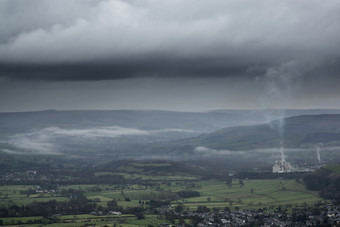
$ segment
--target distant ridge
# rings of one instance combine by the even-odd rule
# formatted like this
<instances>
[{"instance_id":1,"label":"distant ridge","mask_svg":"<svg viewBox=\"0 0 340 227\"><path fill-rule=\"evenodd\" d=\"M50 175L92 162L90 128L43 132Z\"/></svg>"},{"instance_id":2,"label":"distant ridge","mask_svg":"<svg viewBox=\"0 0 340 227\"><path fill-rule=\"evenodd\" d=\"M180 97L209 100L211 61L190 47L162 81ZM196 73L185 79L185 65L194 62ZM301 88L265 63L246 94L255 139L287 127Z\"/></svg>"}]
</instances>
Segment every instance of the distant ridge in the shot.
<instances>
[{"instance_id":1,"label":"distant ridge","mask_svg":"<svg viewBox=\"0 0 340 227\"><path fill-rule=\"evenodd\" d=\"M221 129L210 133L204 134L194 138L185 139L181 141L177 141L177 145L182 146L204 146L215 149L246 150L265 148L278 147L281 139L276 129L270 126L270 124L262 124L258 125L229 127ZM284 142L286 147L293 148L300 148L313 146L318 143L323 143L324 146L331 145L333 146L338 145L340 146L340 114L322 114L318 115L308 115L296 116L285 118L284 131Z\"/></svg>"}]
</instances>

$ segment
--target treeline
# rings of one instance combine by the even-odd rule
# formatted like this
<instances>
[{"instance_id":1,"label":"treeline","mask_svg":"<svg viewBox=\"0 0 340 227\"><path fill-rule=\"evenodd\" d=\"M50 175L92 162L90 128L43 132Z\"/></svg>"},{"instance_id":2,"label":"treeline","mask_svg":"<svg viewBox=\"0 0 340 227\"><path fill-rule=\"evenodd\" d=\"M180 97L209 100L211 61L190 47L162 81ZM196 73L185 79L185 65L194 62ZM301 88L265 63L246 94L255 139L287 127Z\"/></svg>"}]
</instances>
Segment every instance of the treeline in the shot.
<instances>
[{"instance_id":1,"label":"treeline","mask_svg":"<svg viewBox=\"0 0 340 227\"><path fill-rule=\"evenodd\" d=\"M324 168L321 168L320 170L310 173L306 174L303 178L304 181L306 185L309 190L318 191L319 195L324 198L327 199L331 199L335 201L335 203L340 204L340 175L333 172Z\"/></svg>"},{"instance_id":2,"label":"treeline","mask_svg":"<svg viewBox=\"0 0 340 227\"><path fill-rule=\"evenodd\" d=\"M301 172L279 173L267 172L239 172L233 176L233 178L242 179L247 179L245 178L252 179L277 179L281 177L285 179L296 179L301 177L305 174Z\"/></svg>"},{"instance_id":3,"label":"treeline","mask_svg":"<svg viewBox=\"0 0 340 227\"><path fill-rule=\"evenodd\" d=\"M117 174L109 174L105 175L102 175L98 176L90 175L77 178L79 179L74 179L72 180L72 184L125 184L127 183L124 177L124 176Z\"/></svg>"},{"instance_id":4,"label":"treeline","mask_svg":"<svg viewBox=\"0 0 340 227\"><path fill-rule=\"evenodd\" d=\"M61 184L65 185L80 184L125 184L130 183L122 175L116 174L111 174L96 176L92 173L85 174L80 172L75 172L71 175L65 174L66 175L57 176L53 175L53 172L43 178L45 179L30 179L32 180L24 179L19 180L14 179L8 180L1 180L0 185L54 185Z\"/></svg>"},{"instance_id":5,"label":"treeline","mask_svg":"<svg viewBox=\"0 0 340 227\"><path fill-rule=\"evenodd\" d=\"M107 202L107 207L103 207L90 200L86 199L86 198L80 190L76 190L70 189L69 193L70 201L66 202L59 202L55 200L51 200L47 202L34 202L25 206L19 206L13 205L7 208L0 208L0 218L9 217L25 217L42 216L48 220L59 215L67 215L86 214L93 213L96 215L108 214L110 211L114 211L123 213L128 214L132 214L136 215L138 219L144 219L144 213L147 211L154 214L159 214L159 208L163 207L167 207L170 205L170 201L154 200L147 201L141 205L141 200L139 206L133 207L126 207L118 206L117 201L113 200ZM40 223L40 220L37 220L37 223ZM31 220L29 224L32 224Z\"/></svg>"},{"instance_id":6,"label":"treeline","mask_svg":"<svg viewBox=\"0 0 340 227\"><path fill-rule=\"evenodd\" d=\"M79 190L69 189L67 194L71 201L59 202L55 200L51 200L47 202L34 202L25 206L21 206L13 205L7 208L4 207L0 208L0 217L12 217L35 216L46 216L54 214L77 214L88 213L97 208L97 204L88 199L84 196L83 191Z\"/></svg>"}]
</instances>

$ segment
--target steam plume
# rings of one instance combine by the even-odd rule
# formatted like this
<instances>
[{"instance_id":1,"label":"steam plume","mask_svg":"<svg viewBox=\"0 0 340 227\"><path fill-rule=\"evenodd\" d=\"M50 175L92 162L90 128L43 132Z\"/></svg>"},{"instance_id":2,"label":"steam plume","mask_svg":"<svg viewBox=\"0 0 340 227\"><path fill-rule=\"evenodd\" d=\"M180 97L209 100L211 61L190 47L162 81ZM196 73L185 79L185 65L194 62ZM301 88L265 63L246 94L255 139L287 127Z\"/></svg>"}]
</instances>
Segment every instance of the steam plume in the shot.
<instances>
[{"instance_id":1,"label":"steam plume","mask_svg":"<svg viewBox=\"0 0 340 227\"><path fill-rule=\"evenodd\" d=\"M265 96L263 100L263 104L266 110L265 115L267 122L271 122L270 126L275 128L281 138L281 143L282 143L284 132L284 125L285 109L277 109L281 106L288 106L289 102L292 98L296 87L302 76L301 68L299 62L295 61L291 61L282 64L276 67L272 67L268 69L264 77L265 87Z\"/></svg>"},{"instance_id":2,"label":"steam plume","mask_svg":"<svg viewBox=\"0 0 340 227\"><path fill-rule=\"evenodd\" d=\"M281 156L281 163L284 163L285 161L284 152L283 148L283 144L281 140L281 150L280 148Z\"/></svg>"},{"instance_id":3,"label":"steam plume","mask_svg":"<svg viewBox=\"0 0 340 227\"><path fill-rule=\"evenodd\" d=\"M284 155L283 144L284 140L285 110L280 108L283 106L287 107L290 101L293 96L296 87L298 83L301 79L303 74L301 68L301 64L297 61L291 61L289 62L285 62L278 66L269 68L263 78L257 78L257 80L263 80L265 87L265 91L264 96L262 100L262 105L265 110L264 114L267 122L269 122L269 126L274 129L278 134L280 138L280 144L281 162L283 163L284 159Z\"/></svg>"},{"instance_id":4,"label":"steam plume","mask_svg":"<svg viewBox=\"0 0 340 227\"><path fill-rule=\"evenodd\" d=\"M319 143L315 146L316 150L317 158L319 162L320 164L321 162L320 152L321 146L324 144L321 143Z\"/></svg>"}]
</instances>

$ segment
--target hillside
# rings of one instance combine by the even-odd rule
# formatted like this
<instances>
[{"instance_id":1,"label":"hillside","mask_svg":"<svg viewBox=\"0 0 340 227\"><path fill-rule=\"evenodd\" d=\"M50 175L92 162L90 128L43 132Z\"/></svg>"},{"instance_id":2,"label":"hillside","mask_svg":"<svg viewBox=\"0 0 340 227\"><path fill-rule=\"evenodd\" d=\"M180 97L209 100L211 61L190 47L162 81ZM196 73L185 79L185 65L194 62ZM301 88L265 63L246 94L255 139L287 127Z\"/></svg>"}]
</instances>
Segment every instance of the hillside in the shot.
<instances>
[{"instance_id":1,"label":"hillside","mask_svg":"<svg viewBox=\"0 0 340 227\"><path fill-rule=\"evenodd\" d=\"M259 113L254 114L250 112L233 110L231 111L220 111L204 112L200 113L144 110L80 110L66 111L46 110L48 111L8 113L0 113L0 151L12 154L61 154L76 154L82 156L87 155L87 153L99 155L117 153L120 148L137 143L149 143L194 137L206 132L210 132L224 127L231 126L249 124L253 124L263 121Z\"/></svg>"},{"instance_id":2,"label":"hillside","mask_svg":"<svg viewBox=\"0 0 340 227\"><path fill-rule=\"evenodd\" d=\"M225 128L212 133L206 134L183 142L187 144L194 144L200 146L206 146L217 149L222 148L234 150L265 148L277 147L280 142L281 138L276 128L272 126L276 122L272 122L269 124ZM285 146L289 148L302 148L319 143L323 143L325 145L340 145L340 115L334 115L309 115L289 117L285 119L283 134Z\"/></svg>"},{"instance_id":3,"label":"hillside","mask_svg":"<svg viewBox=\"0 0 340 227\"><path fill-rule=\"evenodd\" d=\"M318 170L314 172L307 174L303 179L308 189L311 190L318 191L318 194L322 197L326 199L330 199L334 200L337 204L340 204L340 164L332 164L334 165L329 165L325 166Z\"/></svg>"},{"instance_id":4,"label":"hillside","mask_svg":"<svg viewBox=\"0 0 340 227\"><path fill-rule=\"evenodd\" d=\"M144 146L135 147L141 154L154 153L159 153L179 157L183 159L199 159L214 158L232 165L239 165L258 166L264 164L268 166L272 165L274 161L280 158L280 146L281 138L277 130L273 126L275 122L268 124L249 126L231 127L204 134L197 137L167 142L151 144ZM333 114L331 115L309 115L290 117L285 119L283 138L284 147L286 159L294 164L311 163L316 164L323 160L332 163L340 161L340 154L339 150L340 142L340 115ZM317 157L317 148L322 159L319 161Z\"/></svg>"},{"instance_id":5,"label":"hillside","mask_svg":"<svg viewBox=\"0 0 340 227\"><path fill-rule=\"evenodd\" d=\"M80 110L64 111L48 110L46 111L29 112L7 113L0 113L0 132L5 133L21 133L26 130L37 129L48 127L79 128L85 128L103 126L117 126L130 128L147 129L156 129L173 128L188 129L200 131L210 131L229 126L233 126L252 123L253 124L263 120L259 114L255 114L244 111L232 111L192 112L184 112L145 110Z\"/></svg>"},{"instance_id":6,"label":"hillside","mask_svg":"<svg viewBox=\"0 0 340 227\"><path fill-rule=\"evenodd\" d=\"M223 149L238 150L264 148L277 147L281 140L278 132L274 126L275 121L267 124L248 126L230 127L218 130L214 132L201 135L197 137L193 138L176 141L177 145L184 145L205 146L216 149ZM331 144L333 145L340 144L340 115L333 114L331 115L309 115L290 117L285 119L284 130L284 142L286 147L293 148L304 147L312 144L323 143L324 145Z\"/></svg>"},{"instance_id":7,"label":"hillside","mask_svg":"<svg viewBox=\"0 0 340 227\"><path fill-rule=\"evenodd\" d=\"M278 120L265 124L250 125L264 120L263 112L238 110L230 111L215 111L203 113L174 112L166 111L133 111L127 110L105 111L52 111L17 113L0 113L0 151L9 154L30 154L67 155L68 157L87 158L106 161L126 158L151 159L199 160L215 159L236 166L260 166L265 165L268 169L280 156L280 144L281 138L275 126ZM320 114L318 115L306 115L289 117L285 119L283 139L287 160L293 163L318 163L322 161L333 162L340 161L340 153L337 148L340 144L340 114ZM289 110L290 114L303 113L336 112L336 110ZM319 162L316 153L316 149L321 149Z\"/></svg>"},{"instance_id":8,"label":"hillside","mask_svg":"<svg viewBox=\"0 0 340 227\"><path fill-rule=\"evenodd\" d=\"M77 110L67 111L45 110L47 111L26 112L0 113L0 133L5 134L22 133L28 130L37 129L48 127L82 128L98 126L116 126L143 129L157 129L172 128L189 129L204 132L209 132L226 127L259 124L266 121L266 114L275 116L275 112L284 110L218 110L207 112L182 112L168 111L146 110ZM309 115L320 114L340 114L340 110L324 109L326 110L285 110L285 116Z\"/></svg>"}]
</instances>

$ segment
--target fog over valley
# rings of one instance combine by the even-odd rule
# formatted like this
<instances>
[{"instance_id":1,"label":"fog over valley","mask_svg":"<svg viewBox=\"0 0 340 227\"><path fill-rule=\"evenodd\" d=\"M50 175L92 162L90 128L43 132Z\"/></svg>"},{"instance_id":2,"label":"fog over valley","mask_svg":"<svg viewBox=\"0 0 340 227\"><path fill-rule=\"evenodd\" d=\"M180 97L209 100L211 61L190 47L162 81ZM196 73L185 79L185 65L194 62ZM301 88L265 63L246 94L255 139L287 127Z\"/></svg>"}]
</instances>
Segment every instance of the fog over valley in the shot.
<instances>
[{"instance_id":1,"label":"fog over valley","mask_svg":"<svg viewBox=\"0 0 340 227\"><path fill-rule=\"evenodd\" d=\"M339 110L268 110L247 111L239 110L228 111L224 110L205 112L134 111L49 111L14 113L2 113L0 122L2 126L1 135L1 152L5 154L28 155L52 155L67 158L75 158L84 160L101 161L109 159L119 160L130 159L149 159L156 160L161 159L185 161L207 159L228 163L253 161L254 165L258 165L270 167L274 161L280 158L280 148L284 145L284 154L287 160L295 164L307 162L313 163L332 162L339 160L338 149L340 145L340 117ZM283 113L291 117L267 121L274 116L279 116Z\"/></svg>"}]
</instances>

